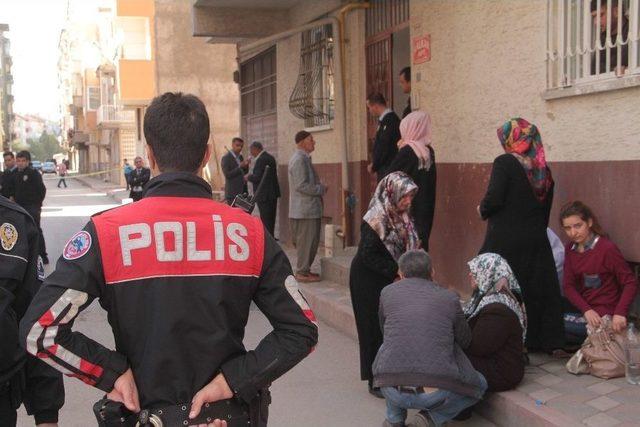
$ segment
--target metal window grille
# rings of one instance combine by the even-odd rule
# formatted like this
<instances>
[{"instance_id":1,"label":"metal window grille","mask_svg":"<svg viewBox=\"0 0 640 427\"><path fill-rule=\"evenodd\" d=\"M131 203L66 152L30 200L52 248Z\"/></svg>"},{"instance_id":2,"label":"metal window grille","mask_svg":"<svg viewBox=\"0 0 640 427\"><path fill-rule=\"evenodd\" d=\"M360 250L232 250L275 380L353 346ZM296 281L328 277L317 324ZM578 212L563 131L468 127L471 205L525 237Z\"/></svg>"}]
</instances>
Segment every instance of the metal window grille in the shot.
<instances>
[{"instance_id":1,"label":"metal window grille","mask_svg":"<svg viewBox=\"0 0 640 427\"><path fill-rule=\"evenodd\" d=\"M410 9L410 5L409 0L369 0L370 6L366 11L365 35L368 38L393 29L409 21Z\"/></svg>"},{"instance_id":2,"label":"metal window grille","mask_svg":"<svg viewBox=\"0 0 640 427\"><path fill-rule=\"evenodd\" d=\"M329 125L334 116L335 101L334 88L333 45L332 25L324 25L302 33L300 66L300 70L296 84L289 100L289 108L293 115L304 120L306 127Z\"/></svg>"},{"instance_id":3,"label":"metal window grille","mask_svg":"<svg viewBox=\"0 0 640 427\"><path fill-rule=\"evenodd\" d=\"M592 17L592 0L552 0L547 0L547 89L560 88L582 83L602 80L634 74L640 74L640 38L639 29L640 15L639 0L619 0L616 7L613 0L593 0L595 11L603 11L606 18L603 26L596 12ZM613 12L615 8L619 8L616 20Z\"/></svg>"}]
</instances>

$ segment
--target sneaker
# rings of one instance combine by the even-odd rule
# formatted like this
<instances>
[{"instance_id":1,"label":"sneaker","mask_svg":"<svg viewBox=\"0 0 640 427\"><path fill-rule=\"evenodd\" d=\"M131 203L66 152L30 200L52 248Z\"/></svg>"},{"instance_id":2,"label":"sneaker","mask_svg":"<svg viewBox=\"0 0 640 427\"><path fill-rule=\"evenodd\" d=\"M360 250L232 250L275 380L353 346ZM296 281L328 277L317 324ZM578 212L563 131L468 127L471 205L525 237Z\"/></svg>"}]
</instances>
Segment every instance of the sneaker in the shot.
<instances>
[{"instance_id":1,"label":"sneaker","mask_svg":"<svg viewBox=\"0 0 640 427\"><path fill-rule=\"evenodd\" d=\"M413 421L410 425L413 427L435 427L437 426L427 411L421 410L414 416Z\"/></svg>"}]
</instances>

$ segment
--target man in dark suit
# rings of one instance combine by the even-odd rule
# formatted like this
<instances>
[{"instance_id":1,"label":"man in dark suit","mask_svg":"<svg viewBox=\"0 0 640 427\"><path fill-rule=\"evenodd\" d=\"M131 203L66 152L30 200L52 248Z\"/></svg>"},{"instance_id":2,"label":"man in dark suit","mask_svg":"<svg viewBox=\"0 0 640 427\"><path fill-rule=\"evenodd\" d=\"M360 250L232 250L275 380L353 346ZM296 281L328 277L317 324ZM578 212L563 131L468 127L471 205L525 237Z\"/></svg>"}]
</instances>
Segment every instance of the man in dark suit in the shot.
<instances>
[{"instance_id":1,"label":"man in dark suit","mask_svg":"<svg viewBox=\"0 0 640 427\"><path fill-rule=\"evenodd\" d=\"M142 158L139 156L134 159L135 169L130 173L129 178L130 182L129 183L131 188L130 195L134 202L142 199L143 194L144 186L151 178L149 168L144 167L144 163Z\"/></svg>"},{"instance_id":2,"label":"man in dark suit","mask_svg":"<svg viewBox=\"0 0 640 427\"><path fill-rule=\"evenodd\" d=\"M225 179L225 199L228 204L231 204L237 195L247 192L246 177L244 176L248 173L249 165L249 160L244 160L241 153L244 143L243 139L236 137L232 139L232 149L221 158L221 166Z\"/></svg>"},{"instance_id":3,"label":"man in dark suit","mask_svg":"<svg viewBox=\"0 0 640 427\"><path fill-rule=\"evenodd\" d=\"M252 173L246 175L247 180L252 183L254 194L257 192L258 186L264 175L266 166L270 166L260 193L256 195L256 200L259 210L261 220L271 235L274 236L274 230L276 217L277 199L281 196L277 173L277 167L275 158L270 154L264 150L263 145L257 141L253 141L250 146L250 153L255 162Z\"/></svg>"},{"instance_id":4,"label":"man in dark suit","mask_svg":"<svg viewBox=\"0 0 640 427\"><path fill-rule=\"evenodd\" d=\"M408 114L412 112L410 93L411 94L411 67L404 67L399 74L399 83L402 89L403 93L409 95L407 100L407 104L402 114L402 118L405 118Z\"/></svg>"},{"instance_id":5,"label":"man in dark suit","mask_svg":"<svg viewBox=\"0 0 640 427\"><path fill-rule=\"evenodd\" d=\"M369 113L373 116L378 118L378 127L375 138L372 155L372 162L368 166L369 173L376 173L378 183L387 173L388 169L392 162L398 151L397 144L401 138L399 128L400 120L394 111L387 107L386 98L380 93L373 93L367 99L367 106Z\"/></svg>"}]
</instances>

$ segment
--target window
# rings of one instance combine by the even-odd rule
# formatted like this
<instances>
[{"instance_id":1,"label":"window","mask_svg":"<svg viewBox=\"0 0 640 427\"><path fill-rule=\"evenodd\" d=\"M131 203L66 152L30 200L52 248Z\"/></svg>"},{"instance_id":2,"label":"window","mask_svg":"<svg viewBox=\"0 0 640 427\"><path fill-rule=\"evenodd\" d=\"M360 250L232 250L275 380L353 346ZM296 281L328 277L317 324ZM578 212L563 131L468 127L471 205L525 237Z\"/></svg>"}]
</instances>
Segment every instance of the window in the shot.
<instances>
[{"instance_id":1,"label":"window","mask_svg":"<svg viewBox=\"0 0 640 427\"><path fill-rule=\"evenodd\" d=\"M87 111L94 111L98 109L100 105L100 88L96 86L88 86L87 89L86 100L87 98Z\"/></svg>"},{"instance_id":2,"label":"window","mask_svg":"<svg viewBox=\"0 0 640 427\"><path fill-rule=\"evenodd\" d=\"M117 36L120 41L121 49L121 58L127 60L151 60L150 32L149 27L149 19L145 17L119 17L116 22Z\"/></svg>"},{"instance_id":3,"label":"window","mask_svg":"<svg viewBox=\"0 0 640 427\"><path fill-rule=\"evenodd\" d=\"M640 53L638 26L640 19L639 0L548 0L547 21L547 88L552 89L612 79L640 73L639 61Z\"/></svg>"},{"instance_id":4,"label":"window","mask_svg":"<svg viewBox=\"0 0 640 427\"><path fill-rule=\"evenodd\" d=\"M306 127L329 125L334 115L335 102L334 95L333 48L332 25L324 25L302 33L299 76L289 101L289 108L293 115L304 120Z\"/></svg>"},{"instance_id":5,"label":"window","mask_svg":"<svg viewBox=\"0 0 640 427\"><path fill-rule=\"evenodd\" d=\"M242 117L246 117L275 111L276 107L276 51L274 47L265 52L241 64L240 73L241 113Z\"/></svg>"}]
</instances>

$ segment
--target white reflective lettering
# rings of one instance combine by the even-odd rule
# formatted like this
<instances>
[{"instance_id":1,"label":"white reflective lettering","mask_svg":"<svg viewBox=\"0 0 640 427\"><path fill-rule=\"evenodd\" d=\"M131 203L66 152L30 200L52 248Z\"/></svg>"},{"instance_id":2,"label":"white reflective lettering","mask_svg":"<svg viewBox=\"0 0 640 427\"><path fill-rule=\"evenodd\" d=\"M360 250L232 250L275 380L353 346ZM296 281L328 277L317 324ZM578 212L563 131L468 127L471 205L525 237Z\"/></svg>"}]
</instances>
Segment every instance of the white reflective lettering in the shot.
<instances>
[{"instance_id":1,"label":"white reflective lettering","mask_svg":"<svg viewBox=\"0 0 640 427\"><path fill-rule=\"evenodd\" d=\"M227 236L234 244L228 245L230 258L235 261L246 261L249 257L249 247L247 241L242 237L247 236L247 229L242 224L236 223L230 223L227 227Z\"/></svg>"},{"instance_id":2,"label":"white reflective lettering","mask_svg":"<svg viewBox=\"0 0 640 427\"><path fill-rule=\"evenodd\" d=\"M158 261L164 262L179 261L183 260L183 233L182 224L178 222L158 222L154 224L154 230L156 249L156 254ZM173 233L174 237L175 247L173 251L167 251L165 246L164 235L166 233Z\"/></svg>"},{"instance_id":3,"label":"white reflective lettering","mask_svg":"<svg viewBox=\"0 0 640 427\"><path fill-rule=\"evenodd\" d=\"M215 250L215 260L224 260L225 256L224 243L224 234L223 225L221 221L221 215L214 215L212 216L214 223L214 228Z\"/></svg>"},{"instance_id":4,"label":"white reflective lettering","mask_svg":"<svg viewBox=\"0 0 640 427\"><path fill-rule=\"evenodd\" d=\"M211 260L211 250L197 250L197 241L196 226L195 222L187 222L187 260L192 261L206 261Z\"/></svg>"},{"instance_id":5,"label":"white reflective lettering","mask_svg":"<svg viewBox=\"0 0 640 427\"><path fill-rule=\"evenodd\" d=\"M132 264L131 254L132 250L149 247L151 244L151 234L149 225L145 223L139 223L137 224L125 225L119 227L119 233L123 264L126 266L131 266ZM130 237L135 234L140 234L140 237L134 238Z\"/></svg>"}]
</instances>

